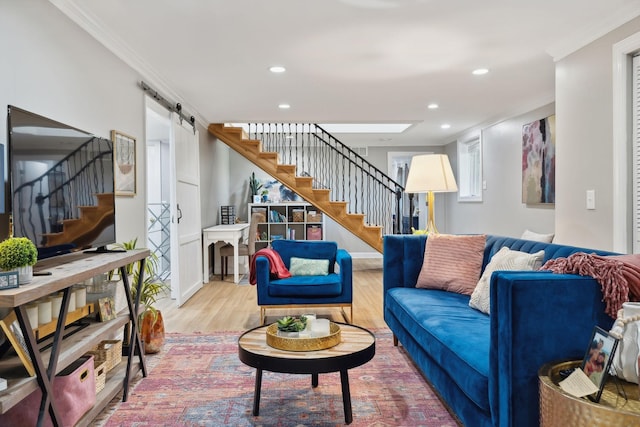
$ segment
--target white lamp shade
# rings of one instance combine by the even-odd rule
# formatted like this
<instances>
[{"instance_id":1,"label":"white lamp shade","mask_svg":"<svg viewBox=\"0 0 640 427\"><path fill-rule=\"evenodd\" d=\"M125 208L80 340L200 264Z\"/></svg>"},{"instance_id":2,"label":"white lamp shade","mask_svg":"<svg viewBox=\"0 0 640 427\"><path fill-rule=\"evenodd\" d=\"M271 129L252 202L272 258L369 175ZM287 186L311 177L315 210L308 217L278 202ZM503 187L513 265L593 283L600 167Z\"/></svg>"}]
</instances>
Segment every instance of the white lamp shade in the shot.
<instances>
[{"instance_id":1,"label":"white lamp shade","mask_svg":"<svg viewBox=\"0 0 640 427\"><path fill-rule=\"evenodd\" d=\"M441 192L454 192L458 190L453 172L447 155L443 154L427 154L425 155L417 155L412 157L411 163L405 188L405 192L410 193Z\"/></svg>"}]
</instances>

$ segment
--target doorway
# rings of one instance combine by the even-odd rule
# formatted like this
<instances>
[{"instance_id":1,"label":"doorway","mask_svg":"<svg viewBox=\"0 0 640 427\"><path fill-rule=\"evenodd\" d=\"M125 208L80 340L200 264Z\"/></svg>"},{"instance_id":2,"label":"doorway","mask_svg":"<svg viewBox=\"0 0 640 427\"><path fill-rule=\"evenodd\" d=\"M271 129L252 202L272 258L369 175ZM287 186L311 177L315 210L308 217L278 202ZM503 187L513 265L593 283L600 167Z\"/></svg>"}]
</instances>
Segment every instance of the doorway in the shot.
<instances>
[{"instance_id":1,"label":"doorway","mask_svg":"<svg viewBox=\"0 0 640 427\"><path fill-rule=\"evenodd\" d=\"M161 277L170 285L171 297L179 307L195 294L202 286L202 246L200 200L199 151L199 133L193 121L184 120L183 116L146 96L147 194L147 247L156 255L161 273Z\"/></svg>"},{"instance_id":2,"label":"doorway","mask_svg":"<svg viewBox=\"0 0 640 427\"><path fill-rule=\"evenodd\" d=\"M146 167L147 175L147 242L146 246L157 257L158 277L171 286L171 202L170 184L171 174L166 172L171 170L171 152L170 148L171 132L171 113L151 98L146 97L146 155L147 163ZM171 287L171 298L175 300L175 290Z\"/></svg>"},{"instance_id":3,"label":"doorway","mask_svg":"<svg viewBox=\"0 0 640 427\"><path fill-rule=\"evenodd\" d=\"M414 195L413 204L413 212L409 212L410 208L409 197L405 192L401 200L401 213L402 219L400 231L401 234L412 234L411 228L421 229L420 224L426 225L427 218L426 217L427 209L422 209L426 204L425 195L418 193ZM388 175L401 185L405 186L411 160L414 155L427 154L433 154L430 152L388 152L387 158L388 164ZM408 221L411 215L412 221Z\"/></svg>"}]
</instances>

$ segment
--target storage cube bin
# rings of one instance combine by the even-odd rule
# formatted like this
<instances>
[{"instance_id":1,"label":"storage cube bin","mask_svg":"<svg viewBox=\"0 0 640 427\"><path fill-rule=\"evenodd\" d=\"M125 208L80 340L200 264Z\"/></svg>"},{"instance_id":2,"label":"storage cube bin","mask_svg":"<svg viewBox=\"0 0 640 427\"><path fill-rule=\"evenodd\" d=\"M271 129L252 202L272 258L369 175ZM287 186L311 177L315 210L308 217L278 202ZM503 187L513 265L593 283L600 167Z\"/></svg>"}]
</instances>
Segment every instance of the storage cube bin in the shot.
<instances>
[{"instance_id":1,"label":"storage cube bin","mask_svg":"<svg viewBox=\"0 0 640 427\"><path fill-rule=\"evenodd\" d=\"M94 361L92 355L87 355L80 358L55 376L52 386L52 398L55 399L62 426L74 426L84 414L96 404L96 392L94 372ZM31 427L37 424L42 393L39 388L4 414L0 414L0 425L16 427ZM44 419L43 426L49 426L53 425L48 411Z\"/></svg>"},{"instance_id":2,"label":"storage cube bin","mask_svg":"<svg viewBox=\"0 0 640 427\"><path fill-rule=\"evenodd\" d=\"M314 226L310 226L308 227L307 228L307 240L322 240L322 228L320 227Z\"/></svg>"},{"instance_id":3,"label":"storage cube bin","mask_svg":"<svg viewBox=\"0 0 640 427\"><path fill-rule=\"evenodd\" d=\"M304 222L304 209L293 209L292 214L292 221L295 222Z\"/></svg>"}]
</instances>

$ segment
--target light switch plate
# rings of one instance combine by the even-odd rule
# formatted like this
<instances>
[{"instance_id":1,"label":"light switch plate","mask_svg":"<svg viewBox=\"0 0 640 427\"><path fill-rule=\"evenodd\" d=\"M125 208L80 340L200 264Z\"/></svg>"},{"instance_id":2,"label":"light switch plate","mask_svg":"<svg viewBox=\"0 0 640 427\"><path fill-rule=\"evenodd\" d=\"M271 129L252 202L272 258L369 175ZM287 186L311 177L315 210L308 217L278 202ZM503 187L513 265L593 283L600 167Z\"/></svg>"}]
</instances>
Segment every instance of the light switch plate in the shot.
<instances>
[{"instance_id":1,"label":"light switch plate","mask_svg":"<svg viewBox=\"0 0 640 427\"><path fill-rule=\"evenodd\" d=\"M587 190L586 193L586 209L589 210L595 210L595 190Z\"/></svg>"}]
</instances>

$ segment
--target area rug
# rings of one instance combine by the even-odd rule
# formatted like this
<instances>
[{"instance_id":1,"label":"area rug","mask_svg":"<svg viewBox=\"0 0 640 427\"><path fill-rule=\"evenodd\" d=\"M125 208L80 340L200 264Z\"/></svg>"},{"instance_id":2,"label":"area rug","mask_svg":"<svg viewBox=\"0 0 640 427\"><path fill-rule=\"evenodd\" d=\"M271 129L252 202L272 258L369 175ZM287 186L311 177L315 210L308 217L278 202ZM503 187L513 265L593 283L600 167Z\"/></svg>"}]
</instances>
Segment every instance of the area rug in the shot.
<instances>
[{"instance_id":1,"label":"area rug","mask_svg":"<svg viewBox=\"0 0 640 427\"><path fill-rule=\"evenodd\" d=\"M115 403L94 424L107 427L125 426L336 426L345 424L339 373L320 374L318 388L311 388L311 376L273 373L264 371L259 416L252 416L255 370L239 361L237 351L238 331L212 334L169 334L161 354L147 356L149 375L136 383L130 392L128 401ZM391 333L387 330L374 331L376 338L376 354L370 362L349 371L353 416L352 426L396 426L455 427L459 424L450 414L412 363L402 348L393 346Z\"/></svg>"}]
</instances>

